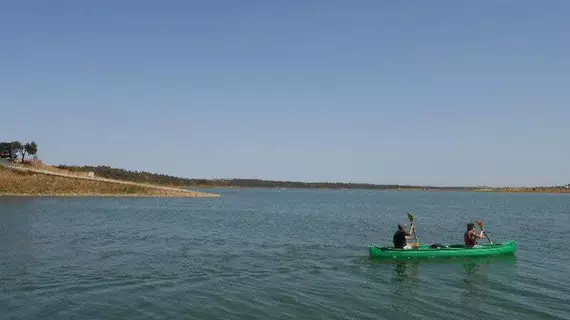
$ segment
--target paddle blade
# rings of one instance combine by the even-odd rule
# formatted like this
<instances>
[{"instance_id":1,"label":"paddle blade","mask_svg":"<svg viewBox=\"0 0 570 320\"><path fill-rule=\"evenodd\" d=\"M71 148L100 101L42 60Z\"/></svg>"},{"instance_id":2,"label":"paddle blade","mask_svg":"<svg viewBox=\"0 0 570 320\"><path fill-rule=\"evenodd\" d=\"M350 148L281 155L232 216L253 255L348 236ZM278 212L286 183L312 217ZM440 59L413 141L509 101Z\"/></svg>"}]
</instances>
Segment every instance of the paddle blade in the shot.
<instances>
[{"instance_id":1,"label":"paddle blade","mask_svg":"<svg viewBox=\"0 0 570 320\"><path fill-rule=\"evenodd\" d=\"M483 230L484 224L485 223L481 220L477 220L476 223L479 227L482 231Z\"/></svg>"},{"instance_id":2,"label":"paddle blade","mask_svg":"<svg viewBox=\"0 0 570 320\"><path fill-rule=\"evenodd\" d=\"M414 221L414 216L409 213L407 213L407 215L410 221L410 223L413 223Z\"/></svg>"},{"instance_id":3,"label":"paddle blade","mask_svg":"<svg viewBox=\"0 0 570 320\"><path fill-rule=\"evenodd\" d=\"M483 231L484 224L483 220L477 220L476 223L479 227L485 236L485 238L487 238L490 243L494 243L493 242L489 237L485 231Z\"/></svg>"}]
</instances>

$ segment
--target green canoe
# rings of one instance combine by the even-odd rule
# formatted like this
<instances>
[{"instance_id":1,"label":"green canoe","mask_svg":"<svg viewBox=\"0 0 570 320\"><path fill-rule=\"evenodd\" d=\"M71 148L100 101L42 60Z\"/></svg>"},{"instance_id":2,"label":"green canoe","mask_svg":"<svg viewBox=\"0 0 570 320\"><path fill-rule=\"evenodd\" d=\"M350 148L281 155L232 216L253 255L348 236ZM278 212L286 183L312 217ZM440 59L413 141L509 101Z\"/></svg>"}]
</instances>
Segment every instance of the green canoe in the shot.
<instances>
[{"instance_id":1,"label":"green canoe","mask_svg":"<svg viewBox=\"0 0 570 320\"><path fill-rule=\"evenodd\" d=\"M423 258L442 258L465 257L473 257L490 256L514 254L517 250L517 246L515 240L511 240L503 243L486 244L482 244L475 247L467 247L463 245L439 245L435 247L424 245L421 246L417 249L411 249L407 250L403 249L398 249L391 247L387 247L369 246L369 254L370 258L400 259Z\"/></svg>"}]
</instances>

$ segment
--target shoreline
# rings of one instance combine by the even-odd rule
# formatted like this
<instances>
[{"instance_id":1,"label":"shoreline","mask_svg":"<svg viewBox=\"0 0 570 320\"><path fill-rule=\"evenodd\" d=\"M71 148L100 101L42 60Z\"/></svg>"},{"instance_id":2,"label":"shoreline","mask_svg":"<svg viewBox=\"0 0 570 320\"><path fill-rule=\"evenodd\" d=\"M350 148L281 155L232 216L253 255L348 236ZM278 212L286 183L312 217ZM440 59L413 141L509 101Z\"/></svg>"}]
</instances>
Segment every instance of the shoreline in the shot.
<instances>
[{"instance_id":1,"label":"shoreline","mask_svg":"<svg viewBox=\"0 0 570 320\"><path fill-rule=\"evenodd\" d=\"M218 198L219 194L199 191L203 189L225 189L229 190L252 189L256 188L282 191L307 189L308 190L334 190L345 191L352 190L375 191L465 192L502 193L519 193L570 194L570 189L565 186L521 187L475 187L459 186L439 187L435 186L381 185L333 183L307 183L280 181L271 181L272 185L260 185L258 180L251 180L251 185L234 185L216 184L216 181L206 181L202 184L186 185L173 185L144 182L138 182L120 179L90 175L86 172L70 171L49 166L42 164L38 166L26 166L15 164L9 166L0 164L0 196L16 196L83 197L129 197L202 198ZM246 179L237 182L250 181Z\"/></svg>"},{"instance_id":2,"label":"shoreline","mask_svg":"<svg viewBox=\"0 0 570 320\"><path fill-rule=\"evenodd\" d=\"M570 194L570 190L563 189L565 190L476 190L473 192L490 193L524 193L543 194Z\"/></svg>"},{"instance_id":3,"label":"shoreline","mask_svg":"<svg viewBox=\"0 0 570 320\"><path fill-rule=\"evenodd\" d=\"M192 190L201 189L217 189L238 190L242 188L281 189L279 190L298 189L352 190L400 191L406 191L479 192L492 192L503 193L507 192L526 193L570 193L570 185L532 186L487 186L483 185L461 186L414 185L408 184L383 184L348 182L326 182L304 181L272 180L266 180L258 178L187 178L143 171L134 171L102 165L96 166L59 165L50 169L63 170L67 173L72 173L85 176L89 173L109 179L122 179L126 181L141 183L152 183L159 185L173 187L181 187Z\"/></svg>"},{"instance_id":4,"label":"shoreline","mask_svg":"<svg viewBox=\"0 0 570 320\"><path fill-rule=\"evenodd\" d=\"M176 198L180 199L185 198L219 198L219 195L205 196L196 196L174 195L168 195L146 194L143 193L139 194L116 194L94 193L49 193L41 194L19 193L0 193L0 197L54 197L78 197L101 198L108 198L112 197L117 198Z\"/></svg>"},{"instance_id":5,"label":"shoreline","mask_svg":"<svg viewBox=\"0 0 570 320\"><path fill-rule=\"evenodd\" d=\"M364 188L342 188L320 187L316 187L312 188L308 187L276 187L254 186L222 186L200 185L198 186L187 186L188 190L201 189L226 189L230 190L249 189L259 189L284 190L332 190L347 191L351 190L372 191L409 191L432 192L466 192L489 193L533 193L570 194L570 189L561 188L550 190L546 187L541 187L544 189L536 190L532 190L532 187L526 188L472 188L474 189L460 188L455 189L449 188L436 189L408 188L392 188L394 189L386 188L382 189Z\"/></svg>"}]
</instances>

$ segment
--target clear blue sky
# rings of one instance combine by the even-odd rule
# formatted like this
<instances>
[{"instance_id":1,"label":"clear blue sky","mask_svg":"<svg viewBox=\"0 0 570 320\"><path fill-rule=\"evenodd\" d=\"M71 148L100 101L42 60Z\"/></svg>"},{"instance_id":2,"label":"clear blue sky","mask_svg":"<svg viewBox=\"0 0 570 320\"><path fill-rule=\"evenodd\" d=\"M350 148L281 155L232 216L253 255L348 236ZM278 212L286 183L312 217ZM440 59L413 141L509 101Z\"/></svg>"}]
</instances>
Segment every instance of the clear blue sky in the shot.
<instances>
[{"instance_id":1,"label":"clear blue sky","mask_svg":"<svg viewBox=\"0 0 570 320\"><path fill-rule=\"evenodd\" d=\"M38 141L41 159L50 164L106 165L192 177L215 178L248 177L266 179L448 185L550 185L570 182L570 18L570 0L538 1L300 1L116 1L37 1L4 1L0 3L0 109L2 113L0 140Z\"/></svg>"}]
</instances>

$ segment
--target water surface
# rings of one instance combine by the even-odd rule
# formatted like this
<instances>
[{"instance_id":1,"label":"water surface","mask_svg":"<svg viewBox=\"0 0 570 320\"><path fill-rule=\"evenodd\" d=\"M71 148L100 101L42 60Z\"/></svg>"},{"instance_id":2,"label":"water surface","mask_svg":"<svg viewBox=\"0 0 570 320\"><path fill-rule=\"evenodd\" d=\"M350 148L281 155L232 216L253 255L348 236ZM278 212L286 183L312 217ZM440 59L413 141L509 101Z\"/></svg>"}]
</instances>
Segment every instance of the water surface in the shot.
<instances>
[{"instance_id":1,"label":"water surface","mask_svg":"<svg viewBox=\"0 0 570 320\"><path fill-rule=\"evenodd\" d=\"M570 269L570 250L565 241L570 233L570 197L565 195L446 192L400 192L337 190L281 190L244 189L223 191L220 199L68 198L0 198L0 319L385 319L570 319L570 294L565 281ZM418 235L422 243L461 243L466 222L481 218L486 221L488 233L495 242L513 238L519 242L519 250L514 257L389 263L368 260L367 246L371 244L389 244L396 225L407 220L406 211L416 213Z\"/></svg>"}]
</instances>

